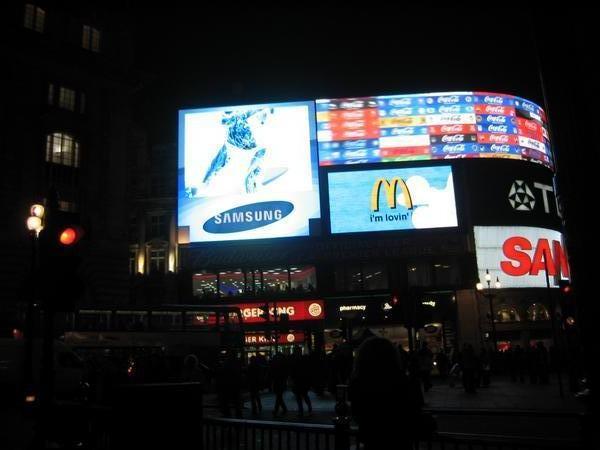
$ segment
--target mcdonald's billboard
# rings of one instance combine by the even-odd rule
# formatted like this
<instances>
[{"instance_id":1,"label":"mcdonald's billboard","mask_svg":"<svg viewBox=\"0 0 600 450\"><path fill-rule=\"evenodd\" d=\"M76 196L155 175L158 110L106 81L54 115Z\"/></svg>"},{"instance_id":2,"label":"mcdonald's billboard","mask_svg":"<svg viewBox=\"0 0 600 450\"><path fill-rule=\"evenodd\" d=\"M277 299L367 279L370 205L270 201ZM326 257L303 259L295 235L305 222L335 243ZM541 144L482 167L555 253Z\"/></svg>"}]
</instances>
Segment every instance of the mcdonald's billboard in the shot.
<instances>
[{"instance_id":1,"label":"mcdonald's billboard","mask_svg":"<svg viewBox=\"0 0 600 450\"><path fill-rule=\"evenodd\" d=\"M328 183L331 233L345 233L368 232L453 227L458 226L452 171L451 166L436 166L393 169L338 172L328 172Z\"/></svg>"}]
</instances>

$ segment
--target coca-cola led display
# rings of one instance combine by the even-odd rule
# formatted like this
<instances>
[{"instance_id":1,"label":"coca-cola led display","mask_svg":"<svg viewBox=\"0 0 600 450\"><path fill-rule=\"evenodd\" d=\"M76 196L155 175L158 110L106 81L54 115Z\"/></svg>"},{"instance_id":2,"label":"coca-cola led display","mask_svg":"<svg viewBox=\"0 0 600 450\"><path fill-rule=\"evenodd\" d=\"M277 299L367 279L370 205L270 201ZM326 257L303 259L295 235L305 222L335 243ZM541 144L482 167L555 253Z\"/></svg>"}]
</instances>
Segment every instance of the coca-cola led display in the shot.
<instances>
[{"instance_id":1,"label":"coca-cola led display","mask_svg":"<svg viewBox=\"0 0 600 450\"><path fill-rule=\"evenodd\" d=\"M507 158L529 160L553 168L553 164L545 113L538 105L522 98L510 95L484 92L450 92L409 95L398 95L335 99L320 99L316 101L317 136L320 166L351 164L465 158Z\"/></svg>"}]
</instances>

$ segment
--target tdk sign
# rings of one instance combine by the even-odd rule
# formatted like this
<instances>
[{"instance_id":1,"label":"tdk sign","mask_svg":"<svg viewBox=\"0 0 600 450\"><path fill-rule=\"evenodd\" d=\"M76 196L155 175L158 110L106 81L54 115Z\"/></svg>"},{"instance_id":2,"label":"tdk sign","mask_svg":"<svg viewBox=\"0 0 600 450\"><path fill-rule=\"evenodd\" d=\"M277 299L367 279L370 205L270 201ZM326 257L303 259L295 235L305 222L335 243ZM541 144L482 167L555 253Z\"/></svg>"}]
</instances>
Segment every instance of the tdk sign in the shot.
<instances>
[{"instance_id":1,"label":"tdk sign","mask_svg":"<svg viewBox=\"0 0 600 450\"><path fill-rule=\"evenodd\" d=\"M250 230L262 227L278 221L289 215L293 211L294 207L292 203L285 201L268 201L240 206L215 215L203 224L203 230L209 233L232 233Z\"/></svg>"}]
</instances>

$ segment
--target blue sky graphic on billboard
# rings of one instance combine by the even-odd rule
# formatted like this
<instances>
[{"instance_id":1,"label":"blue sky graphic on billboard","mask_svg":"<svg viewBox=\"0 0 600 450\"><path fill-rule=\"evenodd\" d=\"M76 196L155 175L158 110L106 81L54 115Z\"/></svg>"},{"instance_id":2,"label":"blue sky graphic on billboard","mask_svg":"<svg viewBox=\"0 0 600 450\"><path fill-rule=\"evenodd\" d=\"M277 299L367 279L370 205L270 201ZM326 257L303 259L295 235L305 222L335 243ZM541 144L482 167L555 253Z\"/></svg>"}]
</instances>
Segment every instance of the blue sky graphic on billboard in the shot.
<instances>
[{"instance_id":1,"label":"blue sky graphic on billboard","mask_svg":"<svg viewBox=\"0 0 600 450\"><path fill-rule=\"evenodd\" d=\"M187 110L179 111L178 206L178 227L189 227L190 242L202 242L299 236L309 235L309 219L320 217L316 136L314 121L314 102L285 103Z\"/></svg>"},{"instance_id":2,"label":"blue sky graphic on billboard","mask_svg":"<svg viewBox=\"0 0 600 450\"><path fill-rule=\"evenodd\" d=\"M453 227L457 227L457 218L451 166L437 166L381 170L373 170L342 172L330 172L328 175L331 233L346 233Z\"/></svg>"},{"instance_id":3,"label":"blue sky graphic on billboard","mask_svg":"<svg viewBox=\"0 0 600 450\"><path fill-rule=\"evenodd\" d=\"M485 92L472 92L468 91L405 95L398 95L316 100L317 135L319 146L320 166L347 164L466 158L507 158L533 161L552 168L553 164L545 113L538 105L516 96Z\"/></svg>"}]
</instances>

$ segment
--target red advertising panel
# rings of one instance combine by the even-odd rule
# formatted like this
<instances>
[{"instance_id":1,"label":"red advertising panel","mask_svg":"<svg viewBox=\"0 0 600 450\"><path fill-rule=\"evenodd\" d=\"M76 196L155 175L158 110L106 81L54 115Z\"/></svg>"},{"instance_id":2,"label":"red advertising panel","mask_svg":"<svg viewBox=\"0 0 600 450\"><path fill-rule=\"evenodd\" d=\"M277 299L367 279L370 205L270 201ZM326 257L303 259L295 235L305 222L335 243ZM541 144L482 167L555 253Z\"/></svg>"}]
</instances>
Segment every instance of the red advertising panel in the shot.
<instances>
[{"instance_id":1,"label":"red advertising panel","mask_svg":"<svg viewBox=\"0 0 600 450\"><path fill-rule=\"evenodd\" d=\"M271 319L275 317L275 308L277 308L278 315L283 314L288 314L289 321L322 320L324 317L324 304L322 300L282 300L280 301L270 301L268 302ZM250 304L239 304L233 305L240 308L244 323L266 323L265 319L259 317L262 312L260 308L265 303L252 303Z\"/></svg>"}]
</instances>

